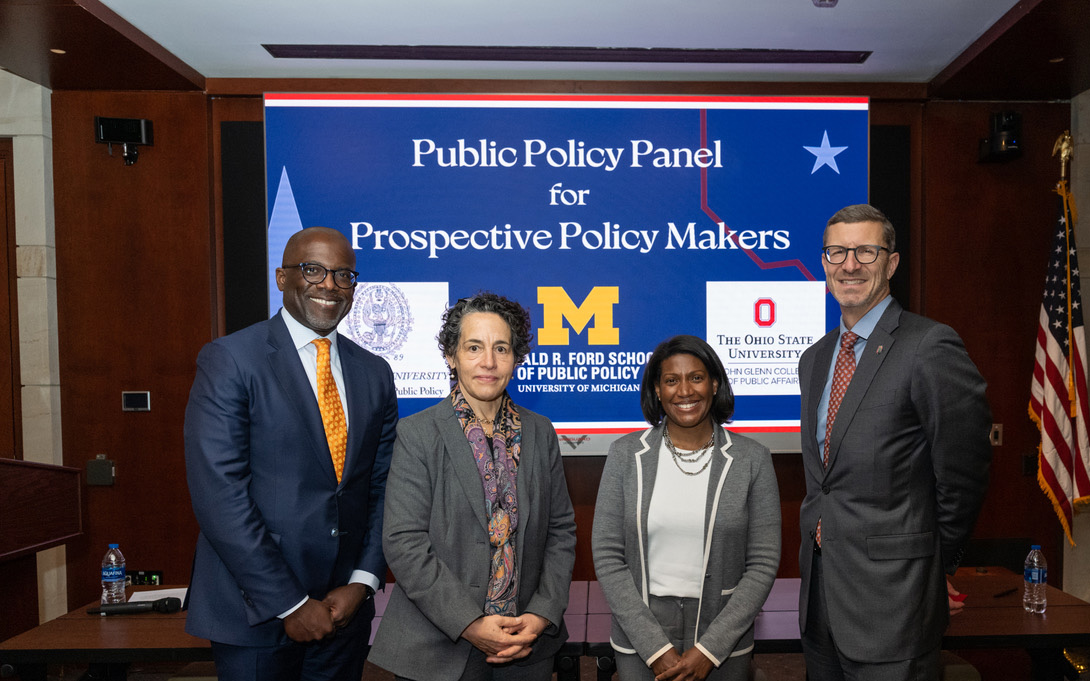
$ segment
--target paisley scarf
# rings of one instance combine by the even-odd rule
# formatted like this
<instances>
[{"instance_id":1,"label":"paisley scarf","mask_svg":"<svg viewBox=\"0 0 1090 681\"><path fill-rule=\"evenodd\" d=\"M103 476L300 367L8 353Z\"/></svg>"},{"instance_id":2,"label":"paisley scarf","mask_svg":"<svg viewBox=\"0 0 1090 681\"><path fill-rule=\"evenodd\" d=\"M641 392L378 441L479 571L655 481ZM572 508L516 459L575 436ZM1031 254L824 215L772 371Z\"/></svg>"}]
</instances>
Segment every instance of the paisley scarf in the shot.
<instances>
[{"instance_id":1,"label":"paisley scarf","mask_svg":"<svg viewBox=\"0 0 1090 681\"><path fill-rule=\"evenodd\" d=\"M509 396L505 391L494 425L490 446L483 426L462 394L459 387L455 385L450 396L453 407L472 450L484 490L486 515L489 519L488 528L491 548L491 570L484 613L517 616L517 568L515 556L515 535L518 525L518 509L516 488L517 470L521 448L521 420Z\"/></svg>"}]
</instances>

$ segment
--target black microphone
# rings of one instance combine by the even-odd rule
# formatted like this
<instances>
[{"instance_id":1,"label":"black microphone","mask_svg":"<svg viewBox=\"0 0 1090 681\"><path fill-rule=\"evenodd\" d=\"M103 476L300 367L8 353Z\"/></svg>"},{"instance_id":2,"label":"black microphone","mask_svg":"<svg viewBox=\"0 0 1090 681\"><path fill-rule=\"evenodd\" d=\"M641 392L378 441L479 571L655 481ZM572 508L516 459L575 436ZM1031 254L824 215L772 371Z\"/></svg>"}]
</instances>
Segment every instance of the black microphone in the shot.
<instances>
[{"instance_id":1,"label":"black microphone","mask_svg":"<svg viewBox=\"0 0 1090 681\"><path fill-rule=\"evenodd\" d=\"M153 611L168 614L178 612L181 606L181 599L174 597L165 597L152 601L142 601L113 604L103 604L97 607L90 608L86 612L90 614L110 615L117 614L134 614Z\"/></svg>"}]
</instances>

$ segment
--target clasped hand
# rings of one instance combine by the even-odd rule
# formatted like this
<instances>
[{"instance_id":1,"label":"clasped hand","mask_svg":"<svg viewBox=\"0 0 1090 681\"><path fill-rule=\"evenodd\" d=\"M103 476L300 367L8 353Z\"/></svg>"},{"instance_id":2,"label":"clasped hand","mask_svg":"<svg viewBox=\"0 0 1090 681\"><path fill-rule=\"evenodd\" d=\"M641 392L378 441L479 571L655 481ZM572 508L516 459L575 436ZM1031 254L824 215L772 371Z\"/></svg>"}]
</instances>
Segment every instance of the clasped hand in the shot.
<instances>
[{"instance_id":1,"label":"clasped hand","mask_svg":"<svg viewBox=\"0 0 1090 681\"><path fill-rule=\"evenodd\" d=\"M672 648L655 660L650 667L655 675L656 681L703 681L710 673L713 667L713 662L697 648L689 648L684 654L679 654L676 648Z\"/></svg>"},{"instance_id":2,"label":"clasped hand","mask_svg":"<svg viewBox=\"0 0 1090 681\"><path fill-rule=\"evenodd\" d=\"M286 636L297 642L309 642L324 639L349 623L366 596L366 588L361 584L355 583L335 588L321 601L310 599L283 620Z\"/></svg>"},{"instance_id":3,"label":"clasped hand","mask_svg":"<svg viewBox=\"0 0 1090 681\"><path fill-rule=\"evenodd\" d=\"M548 625L548 620L532 613L525 613L517 617L494 615L483 616L474 621L462 632L461 637L486 654L486 662L493 664L502 664L528 656L532 650L531 645Z\"/></svg>"}]
</instances>

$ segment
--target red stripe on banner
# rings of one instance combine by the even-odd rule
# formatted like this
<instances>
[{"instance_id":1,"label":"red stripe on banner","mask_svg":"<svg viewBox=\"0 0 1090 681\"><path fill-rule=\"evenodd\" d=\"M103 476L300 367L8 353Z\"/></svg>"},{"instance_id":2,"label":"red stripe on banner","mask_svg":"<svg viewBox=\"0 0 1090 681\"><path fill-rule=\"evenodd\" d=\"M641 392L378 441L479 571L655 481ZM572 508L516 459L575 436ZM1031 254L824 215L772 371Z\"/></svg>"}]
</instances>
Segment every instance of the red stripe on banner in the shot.
<instances>
[{"instance_id":1,"label":"red stripe on banner","mask_svg":"<svg viewBox=\"0 0 1090 681\"><path fill-rule=\"evenodd\" d=\"M762 270L785 268L796 268L809 281L817 281L817 279L809 270L801 260L797 259L769 262L764 262L753 249L742 248L743 252ZM716 224L723 223L723 230L730 230L724 219L723 221L708 204L708 168L700 168L700 184L701 206L704 213ZM707 147L706 110L700 110L700 137L702 147Z\"/></svg>"},{"instance_id":2,"label":"red stripe on banner","mask_svg":"<svg viewBox=\"0 0 1090 681\"><path fill-rule=\"evenodd\" d=\"M616 427L594 428L590 427L568 428L557 428L556 431L558 435L612 434L624 434L644 430L646 426L640 427Z\"/></svg>"},{"instance_id":3,"label":"red stripe on banner","mask_svg":"<svg viewBox=\"0 0 1090 681\"><path fill-rule=\"evenodd\" d=\"M570 435L597 434L624 434L644 430L647 425L631 427L616 427L594 428L590 427L570 428L556 428L557 434ZM731 426L729 430L736 433L756 432L761 433L800 433L800 426L743 426L739 427Z\"/></svg>"},{"instance_id":4,"label":"red stripe on banner","mask_svg":"<svg viewBox=\"0 0 1090 681\"><path fill-rule=\"evenodd\" d=\"M728 429L733 432L743 433L748 432L771 433L800 433L800 426L788 426L768 427L764 426L740 427L733 426Z\"/></svg>"},{"instance_id":5,"label":"red stripe on banner","mask_svg":"<svg viewBox=\"0 0 1090 681\"><path fill-rule=\"evenodd\" d=\"M637 103L658 102L696 103L713 101L736 103L789 103L812 104L867 104L870 100L866 97L797 96L776 97L772 96L739 96L675 95L663 96L641 95L593 95L513 94L431 94L421 93L407 94L385 93L373 94L351 93L264 93L265 100L286 101L306 100L329 101L343 100L348 101L513 101L538 102L570 102L594 100L609 102L633 102Z\"/></svg>"}]
</instances>

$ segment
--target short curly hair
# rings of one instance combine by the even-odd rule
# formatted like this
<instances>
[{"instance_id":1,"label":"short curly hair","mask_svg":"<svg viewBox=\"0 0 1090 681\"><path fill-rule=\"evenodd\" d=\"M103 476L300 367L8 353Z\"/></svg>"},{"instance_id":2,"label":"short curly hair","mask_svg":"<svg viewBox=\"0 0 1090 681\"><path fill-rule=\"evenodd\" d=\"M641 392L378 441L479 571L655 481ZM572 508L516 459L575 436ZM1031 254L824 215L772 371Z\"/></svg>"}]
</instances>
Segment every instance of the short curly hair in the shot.
<instances>
[{"instance_id":1,"label":"short curly hair","mask_svg":"<svg viewBox=\"0 0 1090 681\"><path fill-rule=\"evenodd\" d=\"M476 313L491 313L499 315L507 324L511 334L511 347L515 360L515 366L520 365L529 353L533 339L531 318L529 311L516 302L505 297L491 292L481 291L471 297L461 299L445 311L442 318L442 326L437 336L438 346L444 357L455 356L461 336L461 329L464 318L468 315ZM453 367L451 381L457 380Z\"/></svg>"}]
</instances>

